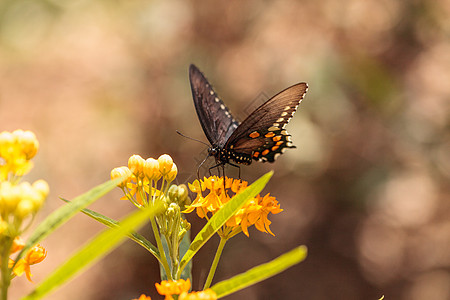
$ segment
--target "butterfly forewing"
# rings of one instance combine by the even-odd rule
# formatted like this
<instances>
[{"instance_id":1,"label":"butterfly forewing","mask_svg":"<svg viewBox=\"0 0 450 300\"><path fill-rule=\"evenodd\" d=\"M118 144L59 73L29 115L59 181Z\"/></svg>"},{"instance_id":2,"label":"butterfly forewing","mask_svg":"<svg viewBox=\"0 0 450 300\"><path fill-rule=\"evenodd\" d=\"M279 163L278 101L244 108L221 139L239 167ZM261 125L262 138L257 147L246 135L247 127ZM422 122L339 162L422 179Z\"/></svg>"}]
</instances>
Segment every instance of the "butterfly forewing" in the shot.
<instances>
[{"instance_id":1,"label":"butterfly forewing","mask_svg":"<svg viewBox=\"0 0 450 300\"><path fill-rule=\"evenodd\" d=\"M215 92L210 84L205 77L196 66L191 65L189 71L189 75L194 104L202 127L210 143L214 146L223 147L228 139L238 126L240 124L234 118L229 110Z\"/></svg>"},{"instance_id":2,"label":"butterfly forewing","mask_svg":"<svg viewBox=\"0 0 450 300\"><path fill-rule=\"evenodd\" d=\"M291 142L290 137L285 128L295 112L299 104L304 97L308 87L306 83L299 83L284 90L274 96L251 113L238 127L232 134L225 144L225 148L229 148L239 154L250 155L256 160L273 162L278 154L281 154L285 148L294 148Z\"/></svg>"}]
</instances>

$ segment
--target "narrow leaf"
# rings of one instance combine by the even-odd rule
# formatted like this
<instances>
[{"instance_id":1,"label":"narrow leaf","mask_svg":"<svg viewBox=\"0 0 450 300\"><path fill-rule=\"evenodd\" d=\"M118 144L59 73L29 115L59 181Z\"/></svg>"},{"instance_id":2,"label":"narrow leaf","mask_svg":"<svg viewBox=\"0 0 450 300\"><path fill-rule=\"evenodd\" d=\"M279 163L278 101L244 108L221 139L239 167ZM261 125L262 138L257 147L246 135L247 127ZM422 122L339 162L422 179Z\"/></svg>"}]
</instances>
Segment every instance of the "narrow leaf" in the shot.
<instances>
[{"instance_id":1,"label":"narrow leaf","mask_svg":"<svg viewBox=\"0 0 450 300\"><path fill-rule=\"evenodd\" d=\"M261 192L271 177L274 172L268 172L240 193L232 198L229 202L224 205L224 207L214 214L208 222L201 230L194 239L185 255L183 257L180 264L180 270L183 270L186 265L199 250L214 234L222 226L223 226L230 217L236 214L239 209L250 199L254 197Z\"/></svg>"},{"instance_id":2,"label":"narrow leaf","mask_svg":"<svg viewBox=\"0 0 450 300\"><path fill-rule=\"evenodd\" d=\"M71 218L79 211L94 202L98 199L106 194L117 186L124 178L117 178L117 179L108 181L95 187L87 192L77 197L67 205L65 205L56 210L38 225L32 234L27 240L25 246L21 251L15 260L17 262L29 249L49 235L55 230L66 222Z\"/></svg>"},{"instance_id":3,"label":"narrow leaf","mask_svg":"<svg viewBox=\"0 0 450 300\"><path fill-rule=\"evenodd\" d=\"M299 263L305 259L307 254L307 250L306 246L300 246L290 251L267 263L260 265L227 280L222 281L212 286L211 289L214 290L219 298L230 294L278 274L294 265Z\"/></svg>"},{"instance_id":4,"label":"narrow leaf","mask_svg":"<svg viewBox=\"0 0 450 300\"><path fill-rule=\"evenodd\" d=\"M65 263L56 270L48 277L29 295L21 300L39 299L54 289L70 279L79 272L104 256L115 248L118 244L124 240L129 232L142 224L154 215L162 210L162 205L156 205L158 206L151 207L132 213L123 220L118 227L112 228L105 230L99 234L89 243L80 250Z\"/></svg>"},{"instance_id":5,"label":"narrow leaf","mask_svg":"<svg viewBox=\"0 0 450 300\"><path fill-rule=\"evenodd\" d=\"M159 260L160 260L159 250L149 241L144 237L137 232L131 231L127 236L132 240L142 246ZM88 209L82 209L81 212L103 224L111 228L115 228L115 227L119 226L119 222L92 210ZM63 199L63 201L68 201Z\"/></svg>"}]
</instances>

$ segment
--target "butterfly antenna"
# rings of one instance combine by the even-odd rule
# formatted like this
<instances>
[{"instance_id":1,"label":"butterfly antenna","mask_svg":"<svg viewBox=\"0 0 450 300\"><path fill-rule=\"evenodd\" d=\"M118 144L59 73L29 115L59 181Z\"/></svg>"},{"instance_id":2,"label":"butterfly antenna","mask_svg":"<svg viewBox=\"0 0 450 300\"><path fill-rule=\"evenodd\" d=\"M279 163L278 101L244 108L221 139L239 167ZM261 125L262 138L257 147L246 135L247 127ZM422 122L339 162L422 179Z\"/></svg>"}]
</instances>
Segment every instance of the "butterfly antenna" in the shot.
<instances>
[{"instance_id":1,"label":"butterfly antenna","mask_svg":"<svg viewBox=\"0 0 450 300\"><path fill-rule=\"evenodd\" d=\"M191 137L189 137L183 134L177 130L175 131L181 136L188 139L199 142L207 146L208 147L210 147L210 145L204 142Z\"/></svg>"}]
</instances>

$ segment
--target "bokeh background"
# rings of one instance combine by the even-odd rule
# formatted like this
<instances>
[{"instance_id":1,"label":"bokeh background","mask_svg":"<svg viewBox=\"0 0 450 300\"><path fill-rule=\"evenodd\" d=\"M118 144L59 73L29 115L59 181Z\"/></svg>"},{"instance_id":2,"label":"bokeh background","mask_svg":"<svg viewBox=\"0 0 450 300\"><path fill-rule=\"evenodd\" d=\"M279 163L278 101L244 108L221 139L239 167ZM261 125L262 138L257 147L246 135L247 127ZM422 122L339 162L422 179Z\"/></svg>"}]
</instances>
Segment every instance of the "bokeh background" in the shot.
<instances>
[{"instance_id":1,"label":"bokeh background","mask_svg":"<svg viewBox=\"0 0 450 300\"><path fill-rule=\"evenodd\" d=\"M403 1L378 0L272 1L164 1L122 0L111 1L3 0L0 4L0 130L28 129L36 133L41 145L33 171L25 178L30 181L42 178L48 181L52 191L39 219L62 205L58 197L71 198L108 179L111 168L126 164L130 155L139 154L146 158L169 153L178 165L180 182L194 179L198 162L205 155L205 145L181 138L175 131L206 141L194 110L188 79L188 65L193 62L203 71L232 111L241 120L262 101L284 88L301 81L309 82L309 92L288 127L297 149L287 151L275 164L256 163L242 169L242 178L251 182L273 168L275 174L264 191L276 196L285 211L271 218L274 237L251 229L250 239L242 235L232 239L225 250L214 282L225 279L272 259L300 244L308 245L309 255L306 261L277 276L231 296L226 299L377 299L383 295L388 299L429 300L450 299L450 2L421 0ZM145 293L156 299L154 284L158 279L159 270L154 258L132 242L127 242L46 299L130 299ZM80 214L43 242L49 253L44 262L31 268L38 283L104 226ZM132 211L132 204L119 200L121 193L117 190L98 201L91 208L117 219ZM194 260L194 289L201 289L219 240L213 238ZM34 288L25 278L15 278L10 299L17 299ZM204 222L190 217L195 232Z\"/></svg>"}]
</instances>

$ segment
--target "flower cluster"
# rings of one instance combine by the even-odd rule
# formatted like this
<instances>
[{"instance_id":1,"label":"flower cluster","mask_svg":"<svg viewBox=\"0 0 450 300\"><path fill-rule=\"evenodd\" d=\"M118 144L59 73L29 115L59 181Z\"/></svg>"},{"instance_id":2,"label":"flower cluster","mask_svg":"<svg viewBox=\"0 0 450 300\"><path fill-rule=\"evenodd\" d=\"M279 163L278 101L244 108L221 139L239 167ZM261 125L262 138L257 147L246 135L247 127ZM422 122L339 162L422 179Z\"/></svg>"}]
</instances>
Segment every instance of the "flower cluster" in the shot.
<instances>
[{"instance_id":1,"label":"flower cluster","mask_svg":"<svg viewBox=\"0 0 450 300\"><path fill-rule=\"evenodd\" d=\"M210 218L208 214L212 215L225 205L232 197L245 189L249 184L245 181L225 177L225 184L223 177L212 176L199 181L197 179L193 184L189 184L190 190L198 195L188 208L184 212L189 213L195 209L198 216L202 218ZM278 202L275 198L268 194L263 197L259 195L247 202L233 217L229 219L223 227L218 233L223 237L229 238L241 232L241 231L249 237L248 228L253 225L260 231L274 235L269 228L271 222L268 218L268 213L277 214L282 211ZM202 196L205 190L209 191L206 196Z\"/></svg>"},{"instance_id":2,"label":"flower cluster","mask_svg":"<svg viewBox=\"0 0 450 300\"><path fill-rule=\"evenodd\" d=\"M193 292L189 292L191 284L189 279L185 280L182 279L174 281L168 281L164 280L160 283L155 284L157 290L159 294L165 296L165 300L174 300L174 295L178 296L177 300L216 300L217 296L215 292L211 289L207 289L203 291ZM149 296L142 294L139 298L133 300L152 300Z\"/></svg>"},{"instance_id":3,"label":"flower cluster","mask_svg":"<svg viewBox=\"0 0 450 300\"><path fill-rule=\"evenodd\" d=\"M192 202L188 196L188 188L183 184L179 185L169 184L176 178L177 172L177 166L169 155L165 154L156 159L152 158L144 159L138 155L131 156L128 161L128 167L122 167L116 168L111 171L111 178L125 178L118 186L124 191L124 197L121 199L127 199L140 209L156 203L162 203L164 208L163 212L155 217L156 224L152 218L152 227L160 252L164 256L164 251L160 239L160 235L164 235L167 245L172 269L170 272L174 279L178 269L179 249L179 245L182 239L190 228L190 224L182 217L181 211ZM169 264L165 264L165 269L169 270ZM164 260L165 256L160 259Z\"/></svg>"},{"instance_id":4,"label":"flower cluster","mask_svg":"<svg viewBox=\"0 0 450 300\"><path fill-rule=\"evenodd\" d=\"M163 194L167 193L170 184L175 178L178 172L177 167L170 156L166 154L160 156L157 160L153 158L144 159L138 155L132 155L128 161L128 167L123 166L116 168L111 171L111 179L114 179L124 177L124 180L118 185L123 190L125 195L122 199L130 200L133 204L140 208L149 206L150 200L154 200ZM162 179L160 185L159 183L159 179Z\"/></svg>"},{"instance_id":5,"label":"flower cluster","mask_svg":"<svg viewBox=\"0 0 450 300\"><path fill-rule=\"evenodd\" d=\"M11 133L11 132L4 131L0 133L0 180L3 181L8 179L8 177L20 177L29 172L33 165L30 160L34 157L38 150L39 144L33 132L20 130L16 130Z\"/></svg>"},{"instance_id":6,"label":"flower cluster","mask_svg":"<svg viewBox=\"0 0 450 300\"><path fill-rule=\"evenodd\" d=\"M30 159L34 157L38 149L38 142L34 134L30 131L17 130L11 133L5 131L0 134L0 234L8 235L12 237L19 236L22 223L27 217L35 215L42 205L49 192L48 184L43 180L36 181L32 184L25 182L19 183L19 179L31 169L32 165Z\"/></svg>"},{"instance_id":7,"label":"flower cluster","mask_svg":"<svg viewBox=\"0 0 450 300\"><path fill-rule=\"evenodd\" d=\"M12 132L4 131L0 133L0 259L4 261L1 267L2 278L7 282L16 276L20 276L25 273L28 279L31 281L30 265L41 262L46 256L46 251L42 246L38 245L34 246L26 253L25 257L16 261L12 260L9 256L14 253L23 249L24 243L19 237L30 224L36 214L42 206L49 192L48 184L43 180L38 180L31 184L28 182L20 182L21 177L30 171L33 165L31 160L36 154L39 148L39 144L35 136L31 131L16 130Z\"/></svg>"}]
</instances>

